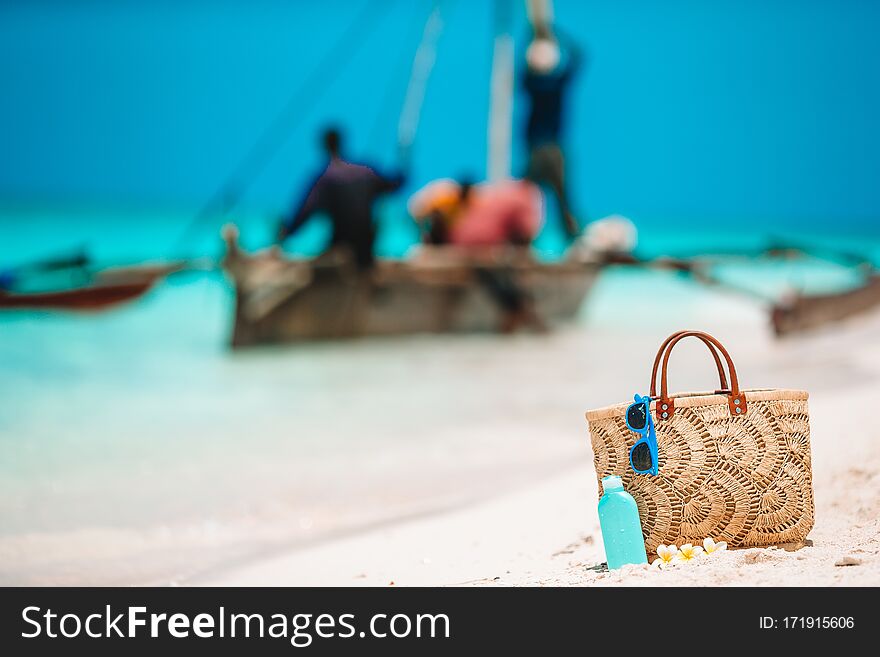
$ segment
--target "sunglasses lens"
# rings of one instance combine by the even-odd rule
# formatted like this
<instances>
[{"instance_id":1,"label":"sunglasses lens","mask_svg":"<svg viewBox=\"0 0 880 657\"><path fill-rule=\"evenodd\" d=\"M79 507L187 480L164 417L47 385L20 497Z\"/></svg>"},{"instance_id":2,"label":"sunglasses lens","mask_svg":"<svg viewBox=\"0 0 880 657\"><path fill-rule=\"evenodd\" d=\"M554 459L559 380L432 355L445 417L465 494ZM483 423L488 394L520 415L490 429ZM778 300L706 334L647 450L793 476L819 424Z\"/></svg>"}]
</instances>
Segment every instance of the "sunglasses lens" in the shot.
<instances>
[{"instance_id":1,"label":"sunglasses lens","mask_svg":"<svg viewBox=\"0 0 880 657\"><path fill-rule=\"evenodd\" d=\"M645 428L647 422L646 415L646 405L643 403L632 404L628 409L626 417L629 427L635 430L639 431Z\"/></svg>"},{"instance_id":2,"label":"sunglasses lens","mask_svg":"<svg viewBox=\"0 0 880 657\"><path fill-rule=\"evenodd\" d=\"M635 445L631 454L632 465L637 471L642 472L649 471L653 465L650 449L647 443L643 441Z\"/></svg>"}]
</instances>

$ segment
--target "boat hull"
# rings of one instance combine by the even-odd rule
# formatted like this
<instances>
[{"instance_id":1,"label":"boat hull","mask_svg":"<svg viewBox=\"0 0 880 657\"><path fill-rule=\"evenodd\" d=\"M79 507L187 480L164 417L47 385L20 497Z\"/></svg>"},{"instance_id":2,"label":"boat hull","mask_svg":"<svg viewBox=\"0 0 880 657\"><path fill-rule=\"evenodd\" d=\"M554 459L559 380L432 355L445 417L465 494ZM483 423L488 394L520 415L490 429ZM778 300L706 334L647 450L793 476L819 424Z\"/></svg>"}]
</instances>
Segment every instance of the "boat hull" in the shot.
<instances>
[{"instance_id":1,"label":"boat hull","mask_svg":"<svg viewBox=\"0 0 880 657\"><path fill-rule=\"evenodd\" d=\"M138 299L151 289L159 279L183 268L183 263L110 268L95 273L92 283L67 289L27 292L21 292L0 290L0 309L24 309L81 312L89 312L105 310Z\"/></svg>"},{"instance_id":2,"label":"boat hull","mask_svg":"<svg viewBox=\"0 0 880 657\"><path fill-rule=\"evenodd\" d=\"M812 330L866 313L880 306L880 275L871 275L862 286L842 293L822 295L802 296L774 306L771 312L772 322L776 335L780 337Z\"/></svg>"},{"instance_id":3,"label":"boat hull","mask_svg":"<svg viewBox=\"0 0 880 657\"><path fill-rule=\"evenodd\" d=\"M271 274L263 276L258 270L267 264L238 255L233 263L227 262L227 269L236 285L236 310L232 341L233 347L314 340L334 340L373 336L396 336L429 333L473 333L498 331L503 313L472 265L456 261L439 264L410 261L380 261L372 272L361 274L348 265L301 261L285 261L271 264ZM514 280L519 288L528 292L538 316L550 327L572 320L577 314L599 271L599 266L591 263L538 263L531 260L514 264L478 265L483 269Z\"/></svg>"}]
</instances>

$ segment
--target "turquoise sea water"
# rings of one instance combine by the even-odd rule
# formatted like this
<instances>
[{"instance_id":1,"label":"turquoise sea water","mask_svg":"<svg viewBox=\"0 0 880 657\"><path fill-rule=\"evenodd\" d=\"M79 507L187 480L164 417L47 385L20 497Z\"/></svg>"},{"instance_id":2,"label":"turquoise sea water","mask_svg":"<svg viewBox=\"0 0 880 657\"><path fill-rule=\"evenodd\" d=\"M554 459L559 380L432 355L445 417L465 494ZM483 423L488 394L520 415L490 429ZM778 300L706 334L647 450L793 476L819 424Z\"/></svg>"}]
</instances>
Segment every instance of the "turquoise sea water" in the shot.
<instances>
[{"instance_id":1,"label":"turquoise sea water","mask_svg":"<svg viewBox=\"0 0 880 657\"><path fill-rule=\"evenodd\" d=\"M233 308L231 287L218 271L173 275L137 302L105 313L80 315L17 311L0 313L0 557L0 583L104 583L162 582L290 544L401 516L466 502L558 470L585 456L579 411L585 400L616 390L594 379L595 363L621 347L603 349L631 331L656 324L658 336L684 324L748 334L764 312L755 300L722 297L672 274L614 270L605 273L575 326L552 337L428 337L232 352L227 347ZM15 263L84 243L98 262L135 261L155 253L179 225L179 214L145 222L143 213L112 213L114 229L108 231L107 213L31 212L3 217L21 225L3 245L0 260ZM800 265L760 263L726 265L725 277L771 296L791 285L820 289L838 288L855 282L849 270L812 261ZM678 253L732 242L722 233L664 240L645 234L639 247L647 253ZM321 246L318 230L291 247L304 252ZM259 216L245 235L259 245ZM617 356L599 371L617 366ZM737 329L746 316L748 331Z\"/></svg>"},{"instance_id":2,"label":"turquoise sea water","mask_svg":"<svg viewBox=\"0 0 880 657\"><path fill-rule=\"evenodd\" d=\"M185 403L176 404L166 420L172 424L198 414L201 402L210 403L212 385L205 385L215 371L240 366L240 359L227 352L233 300L229 282L216 270L173 275L139 301L110 312L86 315L22 311L0 313L0 361L3 365L0 393L6 402L0 412L0 428L6 448L29 443L20 434L41 436L51 444L66 440L64 427L85 431L104 407L117 407L117 396L145 399L155 396L160 405L176 397L179 381L196 378ZM140 261L165 253L185 215L129 212L9 209L0 218L0 224L17 226L0 245L0 261L12 265L84 246L97 265ZM714 268L723 279L756 295L756 307L790 289L818 292L845 289L861 279L854 270L813 259L795 262L733 260ZM671 234L664 229L665 222L657 222L641 233L638 251L647 256L690 254L710 250L758 248L765 238L755 235L687 231ZM617 321L615 304L625 313L633 298L676 278L673 274L606 273L605 303L599 311L585 309L584 321L610 325ZM391 220L384 228L383 250L386 255L402 255L412 242L406 217ZM268 238L270 221L263 217L244 219L244 244L256 247ZM289 245L289 249L301 253L317 252L326 236L320 222ZM822 247L852 250L874 256L880 254L880 243L842 238L822 242ZM556 258L561 243L551 229L543 239L543 257ZM18 459L0 459L0 469L9 475L28 478ZM219 253L219 241L212 238L201 243L201 253ZM52 459L52 452L35 451L33 457ZM680 280L681 289L699 290L695 284ZM129 428L122 413L117 430ZM632 289L631 280L639 280L643 290ZM55 405L62 399L63 414ZM73 398L86 402L69 404Z\"/></svg>"},{"instance_id":3,"label":"turquoise sea water","mask_svg":"<svg viewBox=\"0 0 880 657\"><path fill-rule=\"evenodd\" d=\"M880 74L880 49L875 34L880 5L862 0L733 2L556 0L553 4L559 28L589 51L589 66L574 80L568 124L569 174L576 206L594 218L616 212L635 217L674 217L695 227L710 219L757 219L787 230L815 232L834 226L852 232L876 230L880 195L875 180L880 163L880 92L873 82ZM43 0L11 0L0 4L0 145L0 198L85 202L114 200L128 207L166 203L193 210L206 201L361 13L370 0L240 2L96 0L72 3ZM366 20L370 33L357 53L341 47L340 67L302 98L278 152L245 196L245 203L266 212L282 211L321 160L315 133L329 121L347 129L350 155L388 167L394 164L397 120L414 52L432 1L383 0ZM481 176L485 166L493 0L443 0L444 28L427 92L413 155L412 189L439 176ZM522 170L523 97L516 95L514 170ZM511 0L518 51L525 48L525 2Z\"/></svg>"}]
</instances>

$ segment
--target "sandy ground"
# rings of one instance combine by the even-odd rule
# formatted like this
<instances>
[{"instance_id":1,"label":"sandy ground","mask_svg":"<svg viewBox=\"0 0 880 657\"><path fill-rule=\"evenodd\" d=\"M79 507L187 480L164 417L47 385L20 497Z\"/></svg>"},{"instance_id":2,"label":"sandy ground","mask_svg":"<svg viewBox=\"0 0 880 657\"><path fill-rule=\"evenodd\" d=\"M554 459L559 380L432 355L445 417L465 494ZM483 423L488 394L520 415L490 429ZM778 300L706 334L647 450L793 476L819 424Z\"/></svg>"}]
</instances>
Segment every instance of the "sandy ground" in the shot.
<instances>
[{"instance_id":1,"label":"sandy ground","mask_svg":"<svg viewBox=\"0 0 880 657\"><path fill-rule=\"evenodd\" d=\"M662 571L634 566L610 573L601 568L604 556L595 508L596 488L591 464L583 464L541 485L465 510L385 528L252 564L193 583L217 585L604 585L825 585L880 586L880 462L853 458L853 463L841 469L816 468L816 524L809 538L812 544L795 552L772 549L729 550ZM829 415L836 407L814 409L813 433L835 420Z\"/></svg>"},{"instance_id":2,"label":"sandy ground","mask_svg":"<svg viewBox=\"0 0 880 657\"><path fill-rule=\"evenodd\" d=\"M880 315L810 336L778 342L768 332L766 315L753 301L688 283L677 277L620 270L606 273L591 294L578 324L545 336L424 336L403 340L367 341L229 355L215 342L227 308L208 304L204 325L191 325L175 339L180 307L199 306L199 296L221 288L206 285L171 287L123 313L85 319L32 319L9 325L0 356L18 375L0 382L7 403L0 418L0 585L195 585L199 584L346 585L477 585L809 583L877 584L880 451L874 411L880 388ZM620 401L645 388L654 352L665 335L687 326L718 335L733 354L744 387L786 387L810 390L817 518L811 546L793 554L767 550L724 554L670 571L601 573L604 557L596 514L596 484L584 411ZM703 345L683 343L674 356L670 385L673 390L704 389L715 382ZM639 318L634 320L632 299L639 299ZM133 339L151 348L128 349Z\"/></svg>"},{"instance_id":3,"label":"sandy ground","mask_svg":"<svg viewBox=\"0 0 880 657\"><path fill-rule=\"evenodd\" d=\"M777 345L768 342L745 355L742 370L768 368L786 371L799 382L816 385L810 400L816 519L807 547L790 552L775 548L731 550L661 571L647 567L629 567L610 573L602 566L604 555L596 511L596 483L585 431L583 456L568 470L533 486L463 509L383 527L205 575L188 583L215 585L629 585L880 585L880 444L874 416L880 386L874 372L880 370L877 348L873 343L880 317L874 317L831 333L809 336ZM810 359L810 368L801 364Z\"/></svg>"}]
</instances>

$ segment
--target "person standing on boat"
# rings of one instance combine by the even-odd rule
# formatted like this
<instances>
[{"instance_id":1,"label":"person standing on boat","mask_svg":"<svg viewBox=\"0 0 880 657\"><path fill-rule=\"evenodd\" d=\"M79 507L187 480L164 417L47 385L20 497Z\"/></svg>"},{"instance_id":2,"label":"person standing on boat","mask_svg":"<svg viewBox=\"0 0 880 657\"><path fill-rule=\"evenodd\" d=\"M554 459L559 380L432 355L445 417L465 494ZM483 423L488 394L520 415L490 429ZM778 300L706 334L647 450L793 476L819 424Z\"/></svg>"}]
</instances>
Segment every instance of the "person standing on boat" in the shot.
<instances>
[{"instance_id":1,"label":"person standing on boat","mask_svg":"<svg viewBox=\"0 0 880 657\"><path fill-rule=\"evenodd\" d=\"M373 210L375 203L380 196L398 190L404 183L403 173L387 178L366 165L351 163L341 156L341 133L335 129L328 129L323 134L322 143L330 161L308 188L303 199L289 217L283 220L278 231L277 240L279 244L299 230L309 218L318 213L326 214L332 222L332 234L328 251L341 248L351 252L358 267L363 270L370 269L374 262L373 250L376 231Z\"/></svg>"},{"instance_id":2,"label":"person standing on boat","mask_svg":"<svg viewBox=\"0 0 880 657\"><path fill-rule=\"evenodd\" d=\"M526 52L526 67L522 83L529 100L529 109L525 129L525 139L528 150L528 164L526 178L550 188L557 201L567 235L572 238L580 233L580 226L571 209L565 178L565 157L562 145L566 97L572 78L580 66L581 54L573 44L563 47L546 24L535 25L533 38Z\"/></svg>"}]
</instances>

